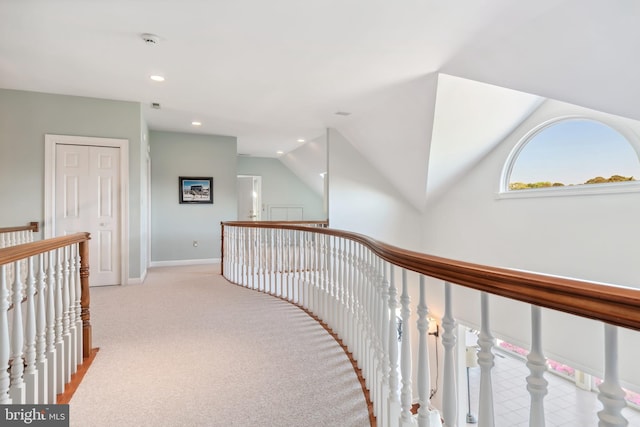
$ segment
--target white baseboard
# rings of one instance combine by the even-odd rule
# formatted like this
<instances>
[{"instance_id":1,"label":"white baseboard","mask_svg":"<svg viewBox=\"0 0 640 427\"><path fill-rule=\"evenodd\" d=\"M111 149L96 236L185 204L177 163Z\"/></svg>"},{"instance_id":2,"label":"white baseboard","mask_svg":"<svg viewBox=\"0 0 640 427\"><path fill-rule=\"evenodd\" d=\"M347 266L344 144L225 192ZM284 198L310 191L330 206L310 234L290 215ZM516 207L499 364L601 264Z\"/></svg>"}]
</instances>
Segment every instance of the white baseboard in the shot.
<instances>
[{"instance_id":1,"label":"white baseboard","mask_svg":"<svg viewBox=\"0 0 640 427\"><path fill-rule=\"evenodd\" d=\"M146 268L143 272L141 277L133 278L130 277L127 282L128 285L135 285L144 283L144 281L146 278L147 273L147 269Z\"/></svg>"},{"instance_id":2,"label":"white baseboard","mask_svg":"<svg viewBox=\"0 0 640 427\"><path fill-rule=\"evenodd\" d=\"M177 266L198 265L209 264L213 264L220 263L220 258L211 258L207 259L202 259L182 260L160 261L154 261L150 262L150 267L156 267Z\"/></svg>"}]
</instances>

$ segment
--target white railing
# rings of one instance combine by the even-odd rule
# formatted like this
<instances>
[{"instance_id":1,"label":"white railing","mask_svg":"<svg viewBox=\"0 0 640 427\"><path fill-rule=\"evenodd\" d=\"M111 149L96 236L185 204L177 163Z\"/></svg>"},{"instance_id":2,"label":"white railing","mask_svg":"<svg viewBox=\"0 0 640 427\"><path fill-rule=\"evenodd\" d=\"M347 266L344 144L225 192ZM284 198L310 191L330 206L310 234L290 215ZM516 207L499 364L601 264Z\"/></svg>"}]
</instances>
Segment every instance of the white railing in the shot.
<instances>
[{"instance_id":1,"label":"white railing","mask_svg":"<svg viewBox=\"0 0 640 427\"><path fill-rule=\"evenodd\" d=\"M480 291L478 304L480 311L477 363L481 370L478 423L482 427L495 425L492 374L495 341L490 323L490 304L494 294L531 304L531 347L527 362L530 372L525 384L530 396L530 426L545 426L544 397L547 393L546 362L541 343L542 330L540 306L604 322L605 350L604 381L598 394L603 408L598 414L600 427L628 425L621 412L625 405L624 395L618 378L617 341L618 325L640 331L640 291L464 263L394 248L361 235L332 230L278 224L223 222L223 274L231 282L286 299L312 312L337 335L349 349L362 372L378 426L456 426L465 424L458 415L461 404L458 400L458 325L453 313L456 302L452 290L460 285ZM431 398L433 372L429 364L433 344L428 344L430 335L440 336L444 350L442 391L438 410L432 405ZM441 319L434 324L429 301L441 300ZM412 410L418 403L417 415Z\"/></svg>"},{"instance_id":2,"label":"white railing","mask_svg":"<svg viewBox=\"0 0 640 427\"><path fill-rule=\"evenodd\" d=\"M0 249L0 404L43 404L56 403L56 395L64 392L66 385L88 354L91 344L89 317L88 270L88 233L78 233L72 235L16 245Z\"/></svg>"},{"instance_id":3,"label":"white railing","mask_svg":"<svg viewBox=\"0 0 640 427\"><path fill-rule=\"evenodd\" d=\"M8 227L4 227L0 228L0 248L3 248L31 242L34 241L34 234L39 231L39 222L31 222L28 226Z\"/></svg>"}]
</instances>

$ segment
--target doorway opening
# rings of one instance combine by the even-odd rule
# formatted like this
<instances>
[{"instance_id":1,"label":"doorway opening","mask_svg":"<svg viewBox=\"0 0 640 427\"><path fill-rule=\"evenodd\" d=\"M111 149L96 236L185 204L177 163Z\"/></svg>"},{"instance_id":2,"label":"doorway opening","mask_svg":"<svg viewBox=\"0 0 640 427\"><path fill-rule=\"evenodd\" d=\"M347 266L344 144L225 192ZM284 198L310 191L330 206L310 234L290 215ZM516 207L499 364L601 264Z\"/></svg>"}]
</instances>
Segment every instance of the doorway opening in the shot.
<instances>
[{"instance_id":1,"label":"doorway opening","mask_svg":"<svg viewBox=\"0 0 640 427\"><path fill-rule=\"evenodd\" d=\"M258 221L262 220L262 213L263 209L262 204L262 195L261 191L262 183L262 176L246 175L238 175L237 178L238 200L237 217L239 221Z\"/></svg>"}]
</instances>

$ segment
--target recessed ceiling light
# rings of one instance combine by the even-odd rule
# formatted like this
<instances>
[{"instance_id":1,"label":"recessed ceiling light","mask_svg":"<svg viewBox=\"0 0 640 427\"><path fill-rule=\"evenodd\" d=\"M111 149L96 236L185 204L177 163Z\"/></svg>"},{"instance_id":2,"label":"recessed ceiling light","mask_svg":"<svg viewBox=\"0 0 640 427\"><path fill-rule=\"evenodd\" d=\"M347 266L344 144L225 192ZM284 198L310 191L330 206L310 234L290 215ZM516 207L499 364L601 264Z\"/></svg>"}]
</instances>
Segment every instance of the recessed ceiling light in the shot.
<instances>
[{"instance_id":1,"label":"recessed ceiling light","mask_svg":"<svg viewBox=\"0 0 640 427\"><path fill-rule=\"evenodd\" d=\"M305 142L305 139L301 138L296 140L298 141L296 142L303 143Z\"/></svg>"},{"instance_id":2,"label":"recessed ceiling light","mask_svg":"<svg viewBox=\"0 0 640 427\"><path fill-rule=\"evenodd\" d=\"M191 125L192 124L194 126L201 126L202 124L201 122L197 121L192 121Z\"/></svg>"},{"instance_id":3,"label":"recessed ceiling light","mask_svg":"<svg viewBox=\"0 0 640 427\"><path fill-rule=\"evenodd\" d=\"M161 82L165 81L165 78L163 76L157 75L152 75L151 74L150 79L157 82Z\"/></svg>"},{"instance_id":4,"label":"recessed ceiling light","mask_svg":"<svg viewBox=\"0 0 640 427\"><path fill-rule=\"evenodd\" d=\"M281 150L279 150L275 153L278 154L282 154L285 153Z\"/></svg>"}]
</instances>

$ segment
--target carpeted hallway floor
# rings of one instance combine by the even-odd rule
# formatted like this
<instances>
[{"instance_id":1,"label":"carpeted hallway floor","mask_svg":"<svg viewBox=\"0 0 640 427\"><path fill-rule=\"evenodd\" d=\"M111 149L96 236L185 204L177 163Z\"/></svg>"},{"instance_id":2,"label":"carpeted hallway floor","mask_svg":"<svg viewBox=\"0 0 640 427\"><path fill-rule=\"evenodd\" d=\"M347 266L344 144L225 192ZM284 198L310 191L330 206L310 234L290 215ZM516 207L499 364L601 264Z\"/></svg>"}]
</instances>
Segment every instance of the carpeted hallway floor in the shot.
<instances>
[{"instance_id":1,"label":"carpeted hallway floor","mask_svg":"<svg viewBox=\"0 0 640 427\"><path fill-rule=\"evenodd\" d=\"M350 362L338 344L319 324L297 307L276 298L228 283L219 273L219 265L152 268L143 285L91 288L91 307L94 347L100 347L100 351L70 403L71 425L80 427L107 426L284 426L369 426L368 413L362 390Z\"/></svg>"}]
</instances>

